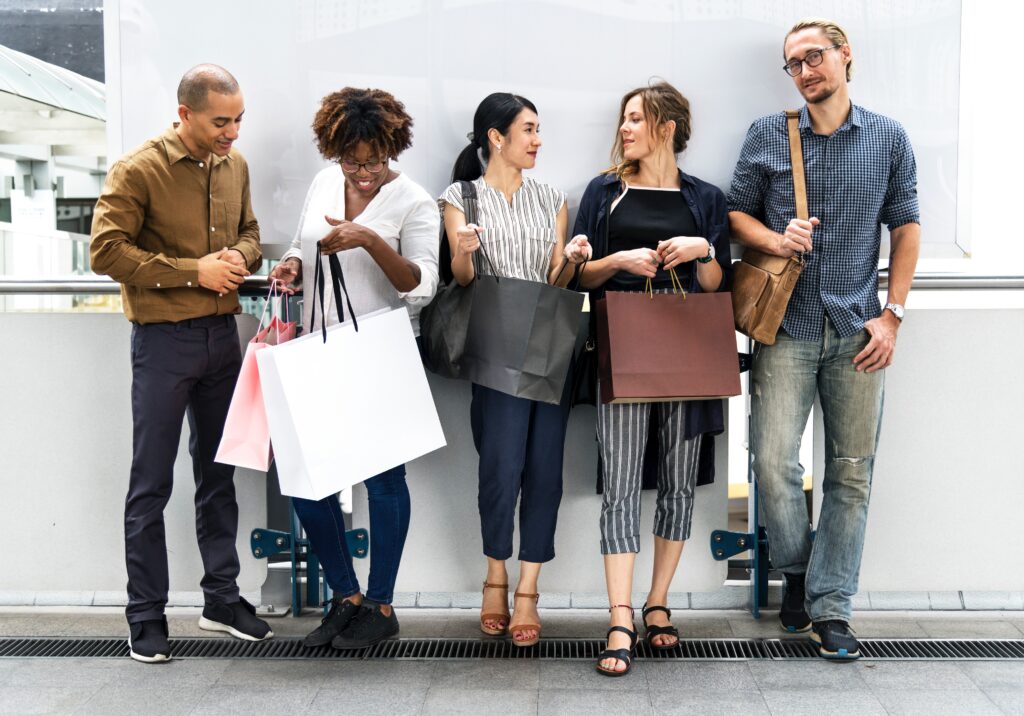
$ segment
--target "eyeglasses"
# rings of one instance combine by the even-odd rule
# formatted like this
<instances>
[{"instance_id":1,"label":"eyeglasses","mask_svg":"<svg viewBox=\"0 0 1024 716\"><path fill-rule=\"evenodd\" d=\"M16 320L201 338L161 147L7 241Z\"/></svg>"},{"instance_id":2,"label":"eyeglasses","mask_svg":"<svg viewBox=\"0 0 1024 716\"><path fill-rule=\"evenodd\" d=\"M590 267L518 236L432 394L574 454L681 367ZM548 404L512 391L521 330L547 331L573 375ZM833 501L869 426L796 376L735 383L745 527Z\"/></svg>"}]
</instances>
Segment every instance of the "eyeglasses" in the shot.
<instances>
[{"instance_id":1,"label":"eyeglasses","mask_svg":"<svg viewBox=\"0 0 1024 716\"><path fill-rule=\"evenodd\" d=\"M343 160L339 163L344 172L349 173L357 173L360 168L365 168L368 173L375 174L380 173L385 167L385 162L378 159L368 162L358 162L347 160Z\"/></svg>"},{"instance_id":2,"label":"eyeglasses","mask_svg":"<svg viewBox=\"0 0 1024 716\"><path fill-rule=\"evenodd\" d=\"M804 62L810 67L818 67L823 61L823 56L825 51L841 47L843 45L837 44L832 45L832 46L808 52L805 56L803 60L793 60L787 63L783 66L783 70L792 77L799 76L802 72Z\"/></svg>"}]
</instances>

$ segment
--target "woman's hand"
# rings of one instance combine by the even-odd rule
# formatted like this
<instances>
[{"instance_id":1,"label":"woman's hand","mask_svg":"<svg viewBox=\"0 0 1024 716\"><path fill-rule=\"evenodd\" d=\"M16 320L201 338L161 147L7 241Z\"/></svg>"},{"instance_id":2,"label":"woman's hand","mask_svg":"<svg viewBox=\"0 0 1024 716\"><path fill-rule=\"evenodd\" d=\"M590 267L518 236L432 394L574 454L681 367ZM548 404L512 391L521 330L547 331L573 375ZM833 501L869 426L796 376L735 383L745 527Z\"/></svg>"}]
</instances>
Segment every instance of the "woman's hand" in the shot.
<instances>
[{"instance_id":1,"label":"woman's hand","mask_svg":"<svg viewBox=\"0 0 1024 716\"><path fill-rule=\"evenodd\" d=\"M683 263L708 256L710 244L704 237L696 237L678 236L659 242L657 250L666 270L671 269Z\"/></svg>"},{"instance_id":2,"label":"woman's hand","mask_svg":"<svg viewBox=\"0 0 1024 716\"><path fill-rule=\"evenodd\" d=\"M334 228L320 241L320 253L326 255L335 254L339 252L356 248L366 248L378 237L375 233L363 226L349 221L341 220L325 215L326 222Z\"/></svg>"},{"instance_id":3,"label":"woman's hand","mask_svg":"<svg viewBox=\"0 0 1024 716\"><path fill-rule=\"evenodd\" d=\"M470 255L477 251L480 247L480 234L485 230L472 223L461 228L456 231L457 247L459 253L463 255Z\"/></svg>"},{"instance_id":4,"label":"woman's hand","mask_svg":"<svg viewBox=\"0 0 1024 716\"><path fill-rule=\"evenodd\" d=\"M288 295L295 293L295 289L294 285L297 278L301 275L302 263L300 259L292 257L276 264L268 276L272 283L276 281L280 290Z\"/></svg>"},{"instance_id":5,"label":"woman's hand","mask_svg":"<svg viewBox=\"0 0 1024 716\"><path fill-rule=\"evenodd\" d=\"M657 251L647 248L638 248L627 251L622 251L617 253L619 268L635 275L650 278L654 278L661 260Z\"/></svg>"},{"instance_id":6,"label":"woman's hand","mask_svg":"<svg viewBox=\"0 0 1024 716\"><path fill-rule=\"evenodd\" d=\"M573 264L578 264L591 259L593 255L593 250L586 235L581 234L574 237L563 249L563 256L565 260Z\"/></svg>"}]
</instances>

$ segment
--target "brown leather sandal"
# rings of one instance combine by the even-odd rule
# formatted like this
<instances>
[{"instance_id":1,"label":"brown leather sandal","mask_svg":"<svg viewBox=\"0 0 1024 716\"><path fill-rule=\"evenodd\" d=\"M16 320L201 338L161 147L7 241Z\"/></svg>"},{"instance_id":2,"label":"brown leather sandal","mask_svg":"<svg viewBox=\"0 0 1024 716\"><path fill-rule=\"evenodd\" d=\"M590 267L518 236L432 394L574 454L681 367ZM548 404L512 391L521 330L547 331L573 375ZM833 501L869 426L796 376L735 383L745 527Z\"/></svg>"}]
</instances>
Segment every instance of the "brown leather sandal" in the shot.
<instances>
[{"instance_id":1,"label":"brown leather sandal","mask_svg":"<svg viewBox=\"0 0 1024 716\"><path fill-rule=\"evenodd\" d=\"M513 625L510 620L508 627L508 631L511 635L515 631L521 631L532 630L536 631L536 636L528 640L517 640L513 635L512 642L516 647L528 647L534 645L539 642L541 628L541 624L519 624ZM531 598L536 601L539 600L539 593L521 593L517 591L513 594L515 598Z\"/></svg>"},{"instance_id":2,"label":"brown leather sandal","mask_svg":"<svg viewBox=\"0 0 1024 716\"><path fill-rule=\"evenodd\" d=\"M500 613L485 613L481 610L480 619L480 628L483 633L493 636L500 636L507 632L508 625L510 618L510 614L507 607L507 600L508 584L494 584L483 581L483 591L489 588L505 590L505 611ZM489 628L486 624L487 621L491 621L505 625L498 629Z\"/></svg>"}]
</instances>

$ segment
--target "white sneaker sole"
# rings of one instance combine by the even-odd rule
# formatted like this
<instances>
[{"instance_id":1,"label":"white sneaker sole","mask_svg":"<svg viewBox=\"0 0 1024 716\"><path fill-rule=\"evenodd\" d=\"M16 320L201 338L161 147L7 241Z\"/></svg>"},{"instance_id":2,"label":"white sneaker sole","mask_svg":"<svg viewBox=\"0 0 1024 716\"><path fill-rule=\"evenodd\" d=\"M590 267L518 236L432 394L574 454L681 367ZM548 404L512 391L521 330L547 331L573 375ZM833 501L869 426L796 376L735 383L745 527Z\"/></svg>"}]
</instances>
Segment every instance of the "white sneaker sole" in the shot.
<instances>
[{"instance_id":1,"label":"white sneaker sole","mask_svg":"<svg viewBox=\"0 0 1024 716\"><path fill-rule=\"evenodd\" d=\"M169 661L170 657L166 654L156 654L152 656L147 656L136 653L132 648L130 635L128 641L130 649L130 657L135 660L144 663L157 663Z\"/></svg>"},{"instance_id":2,"label":"white sneaker sole","mask_svg":"<svg viewBox=\"0 0 1024 716\"><path fill-rule=\"evenodd\" d=\"M241 640L252 641L261 641L273 637L274 633L270 631L262 638L253 636L239 631L229 625L216 622L201 616L197 625L203 630L212 631L223 632Z\"/></svg>"}]
</instances>

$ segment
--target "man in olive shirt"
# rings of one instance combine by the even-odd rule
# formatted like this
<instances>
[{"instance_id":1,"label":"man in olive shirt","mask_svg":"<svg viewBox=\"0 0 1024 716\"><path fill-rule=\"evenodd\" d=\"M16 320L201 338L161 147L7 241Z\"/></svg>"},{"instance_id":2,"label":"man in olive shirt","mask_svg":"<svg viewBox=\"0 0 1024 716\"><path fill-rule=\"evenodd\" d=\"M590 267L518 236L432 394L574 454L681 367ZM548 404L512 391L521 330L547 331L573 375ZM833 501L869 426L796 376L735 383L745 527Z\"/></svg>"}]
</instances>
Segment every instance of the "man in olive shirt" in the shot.
<instances>
[{"instance_id":1,"label":"man in olive shirt","mask_svg":"<svg viewBox=\"0 0 1024 716\"><path fill-rule=\"evenodd\" d=\"M178 87L179 123L121 158L111 168L94 214L91 248L92 270L121 282L125 314L133 324L131 340L133 433L133 457L125 509L125 530L131 657L144 662L166 661L170 655L165 608L168 592L168 571L163 512L172 491L174 465L184 416L188 417L195 484L196 530L205 573L201 582L206 604L199 625L205 629L224 631L242 639L259 640L273 635L267 624L255 616L253 607L240 597L236 581L240 566L235 545L238 519L232 467L213 462L242 358L234 314L241 312L236 288L262 263L258 225L251 208L249 175L245 160L232 146L238 135L244 109L243 97L233 76L217 65L198 65L184 75Z\"/></svg>"}]
</instances>

